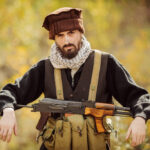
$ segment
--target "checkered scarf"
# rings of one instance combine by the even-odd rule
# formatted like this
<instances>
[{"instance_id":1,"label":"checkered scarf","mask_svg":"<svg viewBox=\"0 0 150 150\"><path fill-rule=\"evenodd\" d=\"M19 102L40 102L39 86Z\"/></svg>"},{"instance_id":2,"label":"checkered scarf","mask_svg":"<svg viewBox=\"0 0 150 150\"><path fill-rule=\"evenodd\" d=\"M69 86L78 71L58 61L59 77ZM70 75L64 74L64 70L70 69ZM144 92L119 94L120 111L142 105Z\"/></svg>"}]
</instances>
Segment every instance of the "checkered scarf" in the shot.
<instances>
[{"instance_id":1,"label":"checkered scarf","mask_svg":"<svg viewBox=\"0 0 150 150\"><path fill-rule=\"evenodd\" d=\"M54 68L61 69L69 68L72 69L78 70L83 63L85 62L89 55L92 51L90 45L90 44L83 35L82 40L82 44L80 50L79 50L77 55L71 59L69 59L62 57L61 52L59 51L57 46L56 43L53 44L50 51L50 56L49 58Z\"/></svg>"}]
</instances>

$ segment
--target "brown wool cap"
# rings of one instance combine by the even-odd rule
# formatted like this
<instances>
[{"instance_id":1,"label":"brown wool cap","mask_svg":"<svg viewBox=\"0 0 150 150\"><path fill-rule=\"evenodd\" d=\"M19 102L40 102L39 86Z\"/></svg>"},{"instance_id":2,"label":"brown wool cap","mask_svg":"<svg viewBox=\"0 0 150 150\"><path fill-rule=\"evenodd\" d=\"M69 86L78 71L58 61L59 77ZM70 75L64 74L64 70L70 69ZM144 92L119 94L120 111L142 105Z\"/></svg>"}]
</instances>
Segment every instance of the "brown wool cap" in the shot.
<instances>
[{"instance_id":1,"label":"brown wool cap","mask_svg":"<svg viewBox=\"0 0 150 150\"><path fill-rule=\"evenodd\" d=\"M83 21L82 16L82 10L78 8L64 7L65 8L60 8L51 13L47 16L46 16L44 20L43 24L42 28L43 27L49 31L49 37L50 39L54 39L54 36L60 32L66 31L69 30L73 30L77 29L81 32L84 33Z\"/></svg>"}]
</instances>

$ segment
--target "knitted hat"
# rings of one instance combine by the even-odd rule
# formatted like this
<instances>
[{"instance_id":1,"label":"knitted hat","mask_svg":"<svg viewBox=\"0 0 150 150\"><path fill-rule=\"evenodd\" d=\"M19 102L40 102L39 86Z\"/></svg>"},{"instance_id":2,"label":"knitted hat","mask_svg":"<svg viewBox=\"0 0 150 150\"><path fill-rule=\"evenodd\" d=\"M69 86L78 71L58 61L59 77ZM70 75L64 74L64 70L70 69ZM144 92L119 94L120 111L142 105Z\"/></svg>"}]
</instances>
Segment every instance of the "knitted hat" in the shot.
<instances>
[{"instance_id":1,"label":"knitted hat","mask_svg":"<svg viewBox=\"0 0 150 150\"><path fill-rule=\"evenodd\" d=\"M82 14L82 10L78 8L64 7L65 8L60 8L46 16L42 27L43 27L49 31L49 37L50 39L54 39L55 35L61 32L65 31L78 29L80 32L84 33L84 30L82 17L81 12Z\"/></svg>"}]
</instances>

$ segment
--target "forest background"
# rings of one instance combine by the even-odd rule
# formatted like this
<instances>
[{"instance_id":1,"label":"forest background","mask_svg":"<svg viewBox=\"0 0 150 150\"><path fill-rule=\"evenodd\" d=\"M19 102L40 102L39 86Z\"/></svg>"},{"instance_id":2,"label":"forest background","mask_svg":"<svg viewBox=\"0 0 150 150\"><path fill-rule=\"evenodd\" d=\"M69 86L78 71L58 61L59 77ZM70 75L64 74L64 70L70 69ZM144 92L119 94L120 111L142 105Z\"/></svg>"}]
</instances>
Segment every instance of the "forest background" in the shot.
<instances>
[{"instance_id":1,"label":"forest background","mask_svg":"<svg viewBox=\"0 0 150 150\"><path fill-rule=\"evenodd\" d=\"M150 0L0 0L0 89L8 82L14 83L15 79L21 76L34 64L38 61L48 56L51 45L53 42L48 39L48 33L42 26L43 21L45 16L56 9L63 7L77 7L83 9L84 26L86 31L85 34L90 43L92 48L99 49L113 54L123 65L127 69L134 79L136 83L145 88L150 92L150 48ZM40 147L36 142L36 136L38 132L35 128L39 117L39 113L33 113L28 109L16 110L18 126L18 137L13 136L12 141L8 144L0 141L0 150L36 150ZM130 146L130 141L125 141L126 132L132 120L131 118L112 117L115 128L118 132L118 138L112 133L111 140L112 150L150 150L150 126L148 120L147 127L146 139L143 144L135 148Z\"/></svg>"}]
</instances>

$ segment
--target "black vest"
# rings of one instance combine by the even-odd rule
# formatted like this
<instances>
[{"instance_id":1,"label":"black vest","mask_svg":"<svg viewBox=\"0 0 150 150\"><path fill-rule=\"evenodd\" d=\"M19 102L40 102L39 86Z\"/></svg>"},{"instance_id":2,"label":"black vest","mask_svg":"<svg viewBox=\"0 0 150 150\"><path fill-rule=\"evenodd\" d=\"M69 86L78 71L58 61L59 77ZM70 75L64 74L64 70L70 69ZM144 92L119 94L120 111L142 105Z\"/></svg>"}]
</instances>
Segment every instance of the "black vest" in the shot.
<instances>
[{"instance_id":1,"label":"black vest","mask_svg":"<svg viewBox=\"0 0 150 150\"><path fill-rule=\"evenodd\" d=\"M75 101L88 100L88 97L91 79L92 75L94 59L94 53L93 51L87 59L83 67L79 80L75 89L73 90L67 78L67 76L65 70L66 69L61 69L61 73L63 86L64 98L66 100L71 100ZM106 76L107 68L108 54L106 53L102 53L101 59L101 63L99 77L98 86L97 88L96 101L99 102L111 103L112 99L112 97L107 88ZM54 76L54 69L49 59L48 58L45 62L45 86L44 93L46 98L52 98L56 99L56 90Z\"/></svg>"},{"instance_id":2,"label":"black vest","mask_svg":"<svg viewBox=\"0 0 150 150\"><path fill-rule=\"evenodd\" d=\"M67 100L79 101L84 100L88 100L89 91L91 80L93 68L94 60L94 53L96 52L92 52L87 59L82 69L82 71L79 80L75 89L73 90L67 78L67 76L65 70L66 69L61 69L61 73L62 79L64 99ZM101 56L101 64L100 68L98 85L97 89L96 98L96 102L112 103L112 96L110 92L108 91L106 78L107 68L108 54L103 52ZM57 98L56 93L56 89L54 75L54 69L49 59L48 58L45 62L45 81L44 94L46 98L51 98L55 99ZM47 113L41 113L41 116L36 128L39 130L42 130L47 121L49 114ZM55 114L54 118L55 117L59 116L59 114Z\"/></svg>"}]
</instances>

